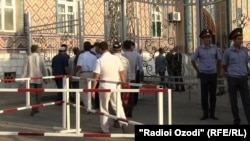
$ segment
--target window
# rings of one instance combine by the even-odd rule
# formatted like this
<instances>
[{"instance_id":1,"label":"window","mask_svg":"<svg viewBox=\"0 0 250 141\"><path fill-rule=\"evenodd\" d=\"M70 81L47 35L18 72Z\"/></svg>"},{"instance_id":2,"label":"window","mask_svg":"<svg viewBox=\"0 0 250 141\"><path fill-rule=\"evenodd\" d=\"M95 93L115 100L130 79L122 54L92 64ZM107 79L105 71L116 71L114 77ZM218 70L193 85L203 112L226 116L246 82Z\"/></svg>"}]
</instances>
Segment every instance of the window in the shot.
<instances>
[{"instance_id":1,"label":"window","mask_svg":"<svg viewBox=\"0 0 250 141\"><path fill-rule=\"evenodd\" d=\"M14 9L15 4L15 0L0 0L0 31L6 31L11 32L15 31L15 14L16 16L15 11L15 7Z\"/></svg>"},{"instance_id":2,"label":"window","mask_svg":"<svg viewBox=\"0 0 250 141\"><path fill-rule=\"evenodd\" d=\"M152 7L151 22L151 29L152 37L161 37L161 32L162 20L162 16L160 12L160 7L157 5L153 5Z\"/></svg>"},{"instance_id":3,"label":"window","mask_svg":"<svg viewBox=\"0 0 250 141\"><path fill-rule=\"evenodd\" d=\"M76 5L75 0L58 0L57 11L57 30L58 28L57 32L60 33L67 33L71 34L75 33L75 30L74 21L76 18L75 9L77 9Z\"/></svg>"}]
</instances>

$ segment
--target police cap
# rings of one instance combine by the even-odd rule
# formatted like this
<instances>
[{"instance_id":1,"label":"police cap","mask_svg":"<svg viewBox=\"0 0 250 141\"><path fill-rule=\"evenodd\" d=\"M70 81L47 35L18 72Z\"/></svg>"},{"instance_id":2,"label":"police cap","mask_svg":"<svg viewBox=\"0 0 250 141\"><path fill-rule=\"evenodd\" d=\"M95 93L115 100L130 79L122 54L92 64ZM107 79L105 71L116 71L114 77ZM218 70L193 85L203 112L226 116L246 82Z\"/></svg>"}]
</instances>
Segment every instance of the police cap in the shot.
<instances>
[{"instance_id":1,"label":"police cap","mask_svg":"<svg viewBox=\"0 0 250 141\"><path fill-rule=\"evenodd\" d=\"M229 36L230 41L231 40L237 37L238 36L242 36L243 34L242 28L234 28L236 29L232 30Z\"/></svg>"},{"instance_id":2,"label":"police cap","mask_svg":"<svg viewBox=\"0 0 250 141\"><path fill-rule=\"evenodd\" d=\"M212 36L212 31L209 29L205 29L203 30L202 30L199 36L201 38L207 37L208 36Z\"/></svg>"}]
</instances>

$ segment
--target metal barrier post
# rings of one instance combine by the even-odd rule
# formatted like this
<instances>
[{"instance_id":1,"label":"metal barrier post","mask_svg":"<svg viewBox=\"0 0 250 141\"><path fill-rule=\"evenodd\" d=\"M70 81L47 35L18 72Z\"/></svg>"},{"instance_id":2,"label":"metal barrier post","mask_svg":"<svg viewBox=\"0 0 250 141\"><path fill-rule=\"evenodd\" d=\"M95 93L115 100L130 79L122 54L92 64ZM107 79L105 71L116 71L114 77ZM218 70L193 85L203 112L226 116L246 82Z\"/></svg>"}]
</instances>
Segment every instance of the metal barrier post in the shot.
<instances>
[{"instance_id":1,"label":"metal barrier post","mask_svg":"<svg viewBox=\"0 0 250 141\"><path fill-rule=\"evenodd\" d=\"M87 95L87 100L88 98L87 103L88 101L87 106L88 104L87 108L87 112L88 111L92 109L92 103L91 92L88 92ZM87 85L88 89L91 89L91 79L87 78Z\"/></svg>"},{"instance_id":2,"label":"metal barrier post","mask_svg":"<svg viewBox=\"0 0 250 141\"><path fill-rule=\"evenodd\" d=\"M76 97L76 104L75 109L76 107L76 134L80 134L81 129L80 128L80 92L76 92L75 99Z\"/></svg>"},{"instance_id":3,"label":"metal barrier post","mask_svg":"<svg viewBox=\"0 0 250 141\"><path fill-rule=\"evenodd\" d=\"M168 124L171 125L172 125L172 89L168 89Z\"/></svg>"},{"instance_id":4,"label":"metal barrier post","mask_svg":"<svg viewBox=\"0 0 250 141\"><path fill-rule=\"evenodd\" d=\"M70 105L68 104L69 102L69 77L65 76L64 75L65 82L64 89L68 90L65 92L66 100L65 98L64 103L66 110L66 122L67 126L66 126L68 131L69 129L70 131Z\"/></svg>"},{"instance_id":5,"label":"metal barrier post","mask_svg":"<svg viewBox=\"0 0 250 141\"><path fill-rule=\"evenodd\" d=\"M66 94L67 93L63 92L63 100L64 102L62 106L63 107L62 110L62 117L63 115L62 120L62 125L63 129L65 129L67 125L66 116L67 111L65 110L67 110L66 107ZM63 80L63 89L66 89L66 78L64 75Z\"/></svg>"},{"instance_id":6,"label":"metal barrier post","mask_svg":"<svg viewBox=\"0 0 250 141\"><path fill-rule=\"evenodd\" d=\"M163 125L164 123L164 113L163 106L164 108L163 101L163 92L158 92L158 123L159 125ZM164 88L161 87L156 87L162 89Z\"/></svg>"},{"instance_id":7,"label":"metal barrier post","mask_svg":"<svg viewBox=\"0 0 250 141\"><path fill-rule=\"evenodd\" d=\"M30 106L30 91L27 91L26 94L26 106ZM30 79L26 79L28 80L24 82L26 82L26 88L29 89L30 87Z\"/></svg>"},{"instance_id":8,"label":"metal barrier post","mask_svg":"<svg viewBox=\"0 0 250 141\"><path fill-rule=\"evenodd\" d=\"M117 107L121 106L119 105L121 104L122 106L121 101L121 92L115 92L116 96L116 117L121 118L119 117L118 117L118 113L119 113L121 109ZM117 86L117 89L121 89L121 85L119 83Z\"/></svg>"}]
</instances>

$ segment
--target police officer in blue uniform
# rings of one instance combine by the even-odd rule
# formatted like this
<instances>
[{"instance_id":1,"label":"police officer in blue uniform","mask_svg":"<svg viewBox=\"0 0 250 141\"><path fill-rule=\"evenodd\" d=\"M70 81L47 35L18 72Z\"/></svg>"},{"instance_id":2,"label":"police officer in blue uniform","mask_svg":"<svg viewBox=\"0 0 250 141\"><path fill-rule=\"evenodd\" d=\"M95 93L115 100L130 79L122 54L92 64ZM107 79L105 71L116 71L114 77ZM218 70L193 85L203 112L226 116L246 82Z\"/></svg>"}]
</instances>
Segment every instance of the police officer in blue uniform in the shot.
<instances>
[{"instance_id":1,"label":"police officer in blue uniform","mask_svg":"<svg viewBox=\"0 0 250 141\"><path fill-rule=\"evenodd\" d=\"M223 64L223 72L220 73L224 74L225 71L227 75L228 90L229 92L231 106L232 114L234 119L233 124L237 125L240 124L241 120L239 116L239 112L237 98L237 92L239 91L241 98L244 110L248 124L250 124L250 99L248 81L248 63L249 59L248 52L247 48L246 48L242 46L243 40L243 35L242 28L235 28L230 34L229 39L232 40L232 45L224 51L223 61L222 66Z\"/></svg>"},{"instance_id":2,"label":"police officer in blue uniform","mask_svg":"<svg viewBox=\"0 0 250 141\"><path fill-rule=\"evenodd\" d=\"M215 120L219 120L218 119L215 115L216 101L217 78L217 63L221 65L221 61L222 57L220 53L219 54L217 48L215 45L211 44L212 31L209 29L206 29L202 30L199 36L202 40L203 44L198 47L192 57L191 60L193 67L197 73L197 77L200 78L201 98L201 102L203 113L203 115L200 120L204 120L210 118ZM197 66L196 61L198 61L198 65Z\"/></svg>"}]
</instances>

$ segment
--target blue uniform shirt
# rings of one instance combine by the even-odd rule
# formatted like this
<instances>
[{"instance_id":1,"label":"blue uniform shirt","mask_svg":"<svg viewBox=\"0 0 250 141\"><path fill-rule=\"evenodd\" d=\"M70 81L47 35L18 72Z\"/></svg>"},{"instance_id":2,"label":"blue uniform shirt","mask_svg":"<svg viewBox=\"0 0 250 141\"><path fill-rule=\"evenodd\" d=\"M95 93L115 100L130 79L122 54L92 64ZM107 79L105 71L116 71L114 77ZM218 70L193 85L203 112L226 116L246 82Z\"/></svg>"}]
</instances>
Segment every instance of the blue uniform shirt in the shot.
<instances>
[{"instance_id":1,"label":"blue uniform shirt","mask_svg":"<svg viewBox=\"0 0 250 141\"><path fill-rule=\"evenodd\" d=\"M68 67L69 66L68 61L68 57L64 54L60 54L61 53L57 54L57 55L53 57L52 62L53 75L67 75L65 68L66 67Z\"/></svg>"},{"instance_id":2,"label":"blue uniform shirt","mask_svg":"<svg viewBox=\"0 0 250 141\"><path fill-rule=\"evenodd\" d=\"M249 58L248 53L248 52L247 48L243 47L240 47L239 51L236 51L234 47L232 45L229 49L228 47L224 53L223 61L223 65L226 65L227 67L227 75L230 76L234 77L245 76L248 74L247 66Z\"/></svg>"},{"instance_id":3,"label":"blue uniform shirt","mask_svg":"<svg viewBox=\"0 0 250 141\"><path fill-rule=\"evenodd\" d=\"M193 61L198 61L198 66L200 73L206 73L210 74L218 72L217 71L217 60L221 60L222 58L222 57L218 50L216 46L211 44L209 47L205 47L204 45L200 45L196 50L191 59Z\"/></svg>"}]
</instances>

